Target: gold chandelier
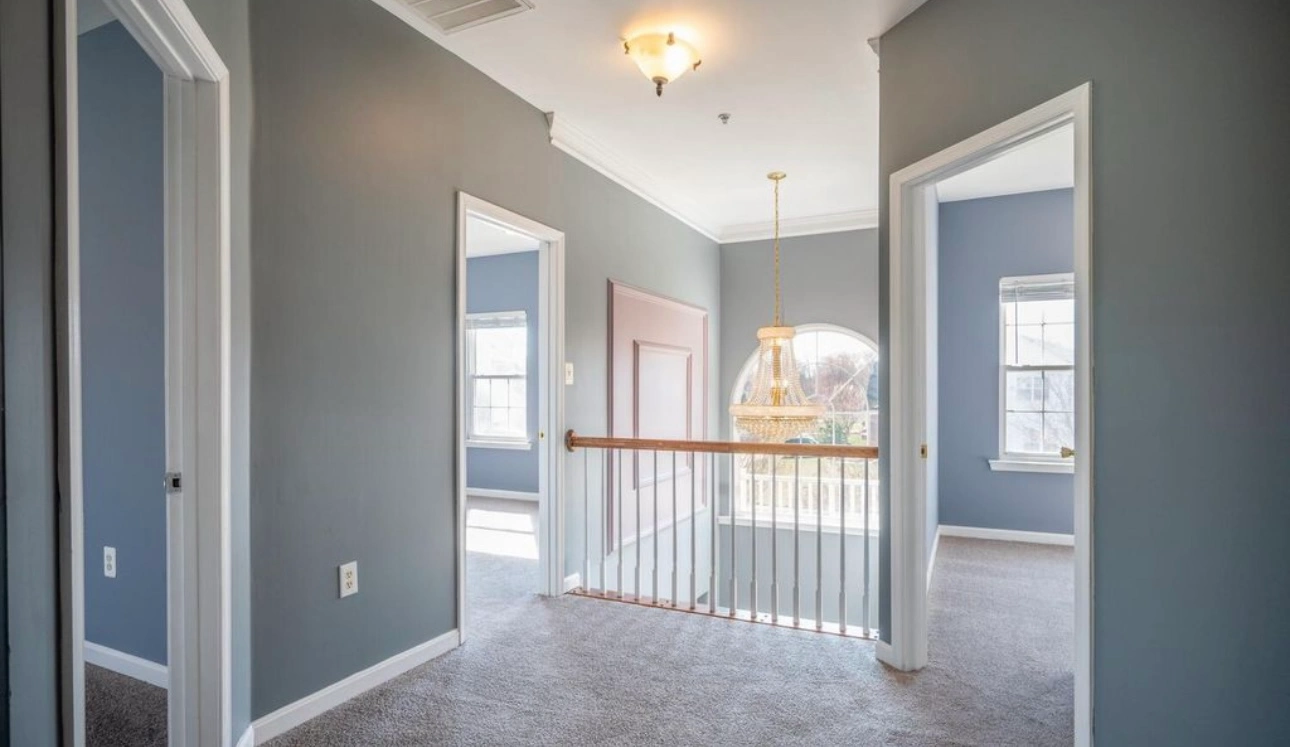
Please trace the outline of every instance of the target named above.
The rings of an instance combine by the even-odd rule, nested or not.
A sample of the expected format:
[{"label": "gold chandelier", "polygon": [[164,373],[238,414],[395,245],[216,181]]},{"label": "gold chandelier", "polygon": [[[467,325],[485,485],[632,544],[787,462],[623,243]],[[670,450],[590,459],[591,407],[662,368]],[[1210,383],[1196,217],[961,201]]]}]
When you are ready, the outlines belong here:
[{"label": "gold chandelier", "polygon": [[766,442],[783,442],[813,428],[824,412],[824,406],[809,402],[801,386],[792,344],[796,328],[782,324],[781,307],[779,220],[779,187],[786,174],[782,172],[771,172],[767,177],[774,182],[774,325],[758,329],[759,348],[757,355],[757,365],[749,395],[745,401],[730,408],[737,429],[750,440]]}]

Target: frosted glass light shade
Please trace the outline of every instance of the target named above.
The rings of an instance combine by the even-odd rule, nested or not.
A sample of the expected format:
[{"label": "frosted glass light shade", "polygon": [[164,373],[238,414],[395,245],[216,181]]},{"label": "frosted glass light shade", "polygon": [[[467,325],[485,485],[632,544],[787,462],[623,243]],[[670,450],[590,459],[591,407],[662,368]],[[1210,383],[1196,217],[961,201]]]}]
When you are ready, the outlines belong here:
[{"label": "frosted glass light shade", "polygon": [[676,38],[673,34],[651,33],[635,37],[625,42],[625,50],[637,65],[641,72],[656,85],[656,93],[661,97],[663,86],[682,76],[686,71],[697,68],[701,62],[698,51],[686,41]]},{"label": "frosted glass light shade", "polygon": [[796,329],[788,326],[771,326],[758,329],[759,348],[756,368],[748,398],[743,403],[732,405],[730,409],[737,429],[752,440],[764,442],[783,442],[812,429],[824,413],[824,406],[809,402],[801,387],[792,344]]}]

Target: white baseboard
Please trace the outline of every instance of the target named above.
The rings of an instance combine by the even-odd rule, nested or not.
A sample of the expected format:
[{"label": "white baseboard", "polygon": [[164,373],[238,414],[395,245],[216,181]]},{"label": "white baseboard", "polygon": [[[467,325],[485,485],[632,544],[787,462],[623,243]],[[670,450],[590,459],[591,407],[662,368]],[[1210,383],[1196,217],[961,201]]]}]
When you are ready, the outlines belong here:
[{"label": "white baseboard", "polygon": [[254,725],[250,724],[247,728],[237,742],[235,747],[254,747],[256,743],[255,736]]},{"label": "white baseboard", "polygon": [[563,592],[568,593],[573,590],[582,586],[581,573],[575,573],[565,577],[563,583]]},{"label": "white baseboard", "polygon": [[477,488],[467,487],[466,490],[467,497],[486,498],[523,501],[536,502],[540,501],[540,494],[536,492],[514,491]]},{"label": "white baseboard", "polygon": [[84,662],[163,688],[168,688],[168,667],[148,660],[88,641],[83,642]]},{"label": "white baseboard", "polygon": [[458,631],[454,629],[437,637],[354,674],[308,696],[255,720],[252,725],[256,744],[262,744],[413,668],[438,657],[457,647],[460,640]]},{"label": "white baseboard", "polygon": [[932,547],[928,560],[926,578],[926,589],[930,591],[930,585],[932,580],[937,553],[939,548],[939,544],[942,532],[942,528],[939,524],[934,535]]},{"label": "white baseboard", "polygon": [[1068,546],[1074,546],[1074,534],[1051,533],[944,525],[940,525],[938,535],[989,540]]}]

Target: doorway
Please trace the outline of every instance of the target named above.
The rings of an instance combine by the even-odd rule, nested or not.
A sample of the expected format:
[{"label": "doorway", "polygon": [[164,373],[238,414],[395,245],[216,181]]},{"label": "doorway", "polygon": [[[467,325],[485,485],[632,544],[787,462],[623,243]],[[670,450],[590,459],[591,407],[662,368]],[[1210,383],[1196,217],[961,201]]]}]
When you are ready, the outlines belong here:
[{"label": "doorway", "polygon": [[1073,405],[1072,416],[1074,580],[1073,584],[1074,632],[1074,717],[1076,745],[1091,745],[1092,639],[1092,450],[1091,349],[1090,84],[1084,85],[892,175],[890,189],[889,345],[891,404],[888,458],[891,529],[891,627],[889,641],[878,644],[879,660],[905,671],[920,669],[928,663],[928,598],[929,568],[938,528],[939,463],[930,450],[938,448],[940,389],[938,361],[939,222],[937,184],[1005,156],[1066,126],[1074,131],[1072,240],[1073,252]]},{"label": "doorway", "polygon": [[552,434],[562,433],[563,387],[569,383],[563,370],[563,233],[466,194],[459,193],[457,270],[458,274],[457,463],[459,636],[505,618],[535,594],[554,595],[564,593],[561,481],[563,454]]},{"label": "doorway", "polygon": [[66,396],[59,401],[60,482],[66,486],[61,544],[62,637],[70,653],[62,694],[64,739],[71,744],[228,744],[237,740],[231,732],[229,541],[230,323],[228,180],[228,71],[182,0],[65,0],[66,76],[58,81],[64,96],[66,169],[60,184],[66,207],[59,281],[58,375]]},{"label": "doorway", "polygon": [[167,495],[165,485],[167,433],[176,427],[166,398],[164,160],[164,105],[162,72],[105,6],[83,5],[78,36],[79,109],[82,402],[85,712],[86,745],[165,745],[167,741],[168,643],[167,639],[168,577]]}]

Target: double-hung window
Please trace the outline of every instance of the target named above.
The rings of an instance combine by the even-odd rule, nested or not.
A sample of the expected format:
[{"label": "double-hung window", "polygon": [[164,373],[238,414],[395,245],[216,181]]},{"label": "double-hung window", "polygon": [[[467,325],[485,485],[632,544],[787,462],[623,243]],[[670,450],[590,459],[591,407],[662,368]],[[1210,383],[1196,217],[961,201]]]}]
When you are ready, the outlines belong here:
[{"label": "double-hung window", "polygon": [[1066,472],[1073,468],[1064,451],[1074,446],[1074,281],[1072,273],[1002,278],[999,288],[1001,331],[1000,410],[1000,459],[991,461],[991,468]]},{"label": "double-hung window", "polygon": [[466,322],[466,348],[469,388],[467,395],[469,404],[468,441],[476,445],[518,448],[529,447],[527,412],[528,328],[525,311],[504,312],[468,314]]}]

